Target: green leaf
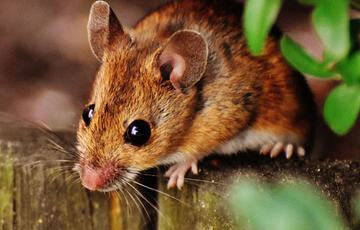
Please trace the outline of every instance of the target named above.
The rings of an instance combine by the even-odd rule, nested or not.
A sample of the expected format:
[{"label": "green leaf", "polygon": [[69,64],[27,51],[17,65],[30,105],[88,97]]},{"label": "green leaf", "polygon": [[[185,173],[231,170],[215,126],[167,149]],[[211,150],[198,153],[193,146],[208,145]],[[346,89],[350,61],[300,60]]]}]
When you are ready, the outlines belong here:
[{"label": "green leaf", "polygon": [[326,55],[334,61],[340,60],[347,55],[350,47],[349,30],[349,17],[348,13],[349,7],[349,0],[318,0],[312,16],[313,22],[315,29],[323,42],[325,49]]},{"label": "green leaf", "polygon": [[280,47],[283,54],[286,60],[295,68],[301,72],[313,75],[319,77],[331,77],[335,75],[334,71],[327,70],[324,64],[320,63],[304,51],[304,49],[291,39],[287,36],[283,36],[280,42]]},{"label": "green leaf", "polygon": [[279,185],[274,188],[262,185],[262,186],[250,181],[244,181],[235,186],[231,193],[230,200],[234,215],[241,229],[248,229],[243,225],[250,225],[249,229],[256,230],[261,230],[265,229],[270,230],[302,230],[306,229],[329,230],[333,230],[346,229],[341,219],[336,215],[335,208],[320,194],[313,192],[314,188],[302,182],[298,184],[286,184]]},{"label": "green leaf", "polygon": [[279,186],[279,190],[277,196],[281,198],[281,201],[289,206],[292,205],[292,209],[295,209],[297,218],[302,222],[307,224],[307,227],[302,229],[332,230],[345,229],[343,221],[336,214],[334,206],[312,187],[302,182],[296,184],[288,184]]},{"label": "green leaf", "polygon": [[360,51],[358,51],[351,56],[345,59],[339,63],[338,64],[336,67],[337,71],[341,74],[344,80],[347,84],[354,84],[359,81],[360,81]]},{"label": "green leaf", "polygon": [[324,109],[324,116],[326,121],[332,130],[339,135],[343,135],[347,133],[355,123],[357,119],[360,109],[360,84],[352,85],[341,84],[331,91],[328,96],[325,102]]},{"label": "green leaf", "polygon": [[270,30],[275,21],[278,14],[281,6],[282,0],[247,0],[245,4],[244,17],[244,28],[245,36],[248,46],[250,50],[253,54],[257,55],[261,54],[265,41]]},{"label": "green leaf", "polygon": [[[265,229],[267,224],[268,217],[271,217],[266,213],[271,210],[271,201],[269,195],[266,191],[259,186],[249,181],[244,181],[237,185],[232,189],[232,193],[230,198],[230,202],[234,215],[235,219],[240,226],[246,224],[247,220],[251,221],[250,222],[251,229]],[[264,221],[260,219],[264,217]],[[257,213],[257,216],[252,214]]]}]

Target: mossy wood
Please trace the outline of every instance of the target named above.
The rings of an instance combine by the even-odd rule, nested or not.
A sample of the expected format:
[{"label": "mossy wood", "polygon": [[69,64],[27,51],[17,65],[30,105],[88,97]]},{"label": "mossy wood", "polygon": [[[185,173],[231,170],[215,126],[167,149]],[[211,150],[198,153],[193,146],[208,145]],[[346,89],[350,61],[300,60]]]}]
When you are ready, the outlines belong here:
[{"label": "mossy wood", "polygon": [[[126,198],[119,200],[115,195],[88,192],[82,188],[80,184],[71,179],[71,167],[67,168],[68,172],[62,173],[58,170],[69,165],[56,160],[69,159],[67,155],[53,149],[54,145],[48,140],[56,138],[35,128],[27,127],[20,127],[10,122],[0,122],[0,229],[97,229],[180,229],[237,229],[232,220],[227,201],[229,184],[242,178],[249,178],[264,182],[274,183],[293,182],[298,176],[316,185],[338,208],[339,212],[348,222],[352,226],[356,226],[351,207],[351,200],[360,184],[359,169],[359,163],[344,161],[293,160],[277,159],[273,160],[253,154],[242,154],[237,157],[217,158],[208,158],[201,166],[201,171],[199,176],[188,179],[184,188],[180,191],[166,189],[166,180],[161,175],[155,176],[147,176],[139,180],[148,186],[156,187],[158,177],[158,189],[170,195],[159,194],[157,202],[159,213],[155,214],[154,209],[144,202],[144,207],[135,205],[128,193]],[[68,133],[57,133],[57,138],[62,140],[64,145],[71,146],[75,137]],[[142,189],[143,195],[152,202],[156,196],[147,189]],[[130,208],[126,203],[134,204]]]},{"label": "mossy wood", "polygon": [[[250,153],[237,156],[224,158],[212,157],[206,160],[202,163],[200,175],[196,177],[192,177],[181,191],[171,191],[170,195],[178,198],[181,202],[176,201],[165,196],[159,195],[159,209],[166,213],[166,218],[159,217],[159,229],[173,229],[168,226],[176,226],[178,230],[195,229],[240,229],[235,224],[229,209],[228,196],[229,198],[229,188],[233,183],[243,179],[250,179],[262,183],[278,184],[281,183],[294,183],[300,180],[312,184],[326,197],[333,202],[337,210],[338,215],[353,229],[359,229],[360,226],[353,212],[353,200],[358,194],[360,186],[360,166],[358,162],[342,161],[299,159],[287,160],[283,158],[277,159],[271,159],[257,155],[257,153]],[[161,180],[159,184],[160,190],[166,190],[166,180]]]},{"label": "mossy wood", "polygon": [[[0,123],[0,229],[36,230],[41,229],[77,230],[126,229],[145,229],[152,225],[136,207],[127,207],[126,202],[121,202],[116,195],[87,192],[79,183],[74,182],[75,178],[71,178],[71,169],[69,164],[57,160],[69,159],[69,157],[54,149],[49,140],[59,138],[65,141],[74,139],[73,135],[57,133],[58,137],[37,128],[23,127],[9,123]],[[67,168],[67,172],[60,171]],[[150,210],[149,216],[153,215]],[[156,219],[154,215],[151,219]]]}]

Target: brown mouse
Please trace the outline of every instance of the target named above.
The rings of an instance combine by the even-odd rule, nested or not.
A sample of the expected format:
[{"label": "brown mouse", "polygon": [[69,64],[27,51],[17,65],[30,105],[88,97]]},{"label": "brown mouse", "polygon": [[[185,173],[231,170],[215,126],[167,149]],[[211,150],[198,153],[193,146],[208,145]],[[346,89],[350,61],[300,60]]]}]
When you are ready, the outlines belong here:
[{"label": "brown mouse", "polygon": [[262,55],[257,57],[252,56],[247,49],[242,29],[242,4],[230,1],[191,0],[184,0],[166,4],[139,21],[135,27],[126,29],[122,26],[112,10],[105,1],[97,1],[92,5],[88,26],[89,40],[94,55],[102,63],[95,80],[89,102],[83,113],[77,135],[78,140],[79,162],[77,166],[83,185],[90,190],[110,191],[135,178],[140,171],[161,165],[175,164],[165,173],[169,178],[168,186],[182,188],[184,181],[184,176],[189,169],[197,174],[197,162],[212,153],[229,154],[250,150],[275,157],[283,153],[288,159],[294,154],[302,156],[310,149],[314,128],[315,108],[311,93],[303,77],[290,68],[280,53],[277,36],[272,35],[268,38]]}]

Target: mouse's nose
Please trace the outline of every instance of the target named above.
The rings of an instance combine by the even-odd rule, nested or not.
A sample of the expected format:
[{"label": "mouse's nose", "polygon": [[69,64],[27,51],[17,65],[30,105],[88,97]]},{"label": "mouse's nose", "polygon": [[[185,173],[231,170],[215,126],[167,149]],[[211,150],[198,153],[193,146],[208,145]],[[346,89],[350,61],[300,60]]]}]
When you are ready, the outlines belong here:
[{"label": "mouse's nose", "polygon": [[111,167],[101,168],[94,168],[86,165],[82,167],[81,171],[80,176],[82,183],[83,186],[88,189],[94,191],[101,188],[105,187],[110,181],[114,179],[115,175],[115,169],[114,171]]}]

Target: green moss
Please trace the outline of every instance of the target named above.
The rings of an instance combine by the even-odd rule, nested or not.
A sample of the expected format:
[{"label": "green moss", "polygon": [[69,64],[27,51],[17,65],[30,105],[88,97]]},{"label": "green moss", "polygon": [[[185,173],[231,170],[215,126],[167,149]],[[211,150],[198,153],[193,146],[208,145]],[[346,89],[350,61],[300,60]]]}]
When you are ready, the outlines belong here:
[{"label": "green moss", "polygon": [[13,201],[12,203],[13,197],[12,198],[13,193],[13,163],[9,156],[5,155],[3,155],[0,151],[0,226],[5,226],[11,223],[12,223],[13,209]]},{"label": "green moss", "polygon": [[230,230],[235,229],[234,226],[228,204],[225,199],[223,194],[217,194],[218,189],[208,184],[200,184],[195,185],[187,184],[181,191],[173,190],[166,190],[166,182],[162,182],[159,189],[180,200],[181,202],[163,195],[159,195],[159,202],[160,210],[164,216],[159,216],[159,229],[163,230],[172,229],[181,229],[208,230],[215,229]]}]

